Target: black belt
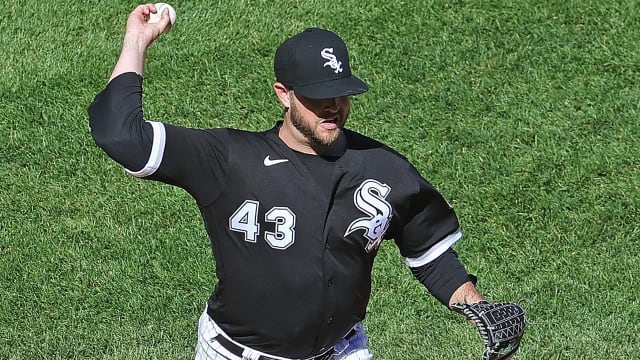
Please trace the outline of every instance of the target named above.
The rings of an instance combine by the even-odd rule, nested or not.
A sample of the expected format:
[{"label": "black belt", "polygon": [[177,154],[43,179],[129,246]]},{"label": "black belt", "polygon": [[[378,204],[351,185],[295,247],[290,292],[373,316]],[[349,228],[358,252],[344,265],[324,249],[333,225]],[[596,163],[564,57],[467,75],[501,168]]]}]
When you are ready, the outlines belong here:
[{"label": "black belt", "polygon": [[[244,350],[242,347],[234,343],[222,335],[218,333],[214,338],[220,345],[233,354],[241,358],[242,358]],[[330,350],[322,354],[309,359],[311,360],[324,360],[329,359],[333,352],[331,348]],[[257,360],[279,360],[274,358],[264,355],[260,355]]]}]

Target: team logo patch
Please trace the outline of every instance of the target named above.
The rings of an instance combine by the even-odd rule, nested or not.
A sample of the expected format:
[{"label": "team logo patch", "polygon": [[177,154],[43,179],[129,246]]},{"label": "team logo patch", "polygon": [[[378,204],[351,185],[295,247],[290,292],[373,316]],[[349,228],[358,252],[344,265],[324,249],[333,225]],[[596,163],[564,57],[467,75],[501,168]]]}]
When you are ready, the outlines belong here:
[{"label": "team logo patch", "polygon": [[363,182],[354,193],[354,205],[363,212],[368,215],[354,220],[349,226],[345,233],[345,237],[358,230],[364,230],[364,235],[368,240],[365,250],[368,252],[375,250],[380,244],[383,239],[385,233],[389,226],[392,215],[392,206],[385,200],[391,190],[389,186],[373,179],[368,179]]},{"label": "team logo patch", "polygon": [[333,69],[336,74],[341,73],[343,70],[341,61],[338,61],[337,57],[333,54],[334,49],[332,48],[324,48],[321,52],[322,59],[329,60],[323,64],[323,68],[328,66]]}]

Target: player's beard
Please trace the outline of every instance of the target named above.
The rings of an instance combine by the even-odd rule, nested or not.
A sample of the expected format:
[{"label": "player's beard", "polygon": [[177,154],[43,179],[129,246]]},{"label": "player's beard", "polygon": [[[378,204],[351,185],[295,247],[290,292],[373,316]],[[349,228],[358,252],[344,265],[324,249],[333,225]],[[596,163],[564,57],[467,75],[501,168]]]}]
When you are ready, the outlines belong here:
[{"label": "player's beard", "polygon": [[323,133],[320,128],[318,123],[312,123],[305,120],[303,115],[297,108],[297,107],[293,101],[290,108],[290,116],[292,125],[307,139],[311,147],[315,148],[324,149],[336,142],[342,131],[342,126],[344,119],[341,119],[339,114],[335,121],[339,125],[337,130],[327,133]]}]

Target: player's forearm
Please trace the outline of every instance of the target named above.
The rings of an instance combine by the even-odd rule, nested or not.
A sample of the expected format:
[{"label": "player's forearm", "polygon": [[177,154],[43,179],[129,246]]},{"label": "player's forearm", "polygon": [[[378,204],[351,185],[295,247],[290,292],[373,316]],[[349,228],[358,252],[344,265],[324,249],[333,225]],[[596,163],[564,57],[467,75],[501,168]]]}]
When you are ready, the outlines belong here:
[{"label": "player's forearm", "polygon": [[449,306],[451,299],[455,294],[465,283],[473,281],[474,277],[467,272],[463,264],[461,263],[453,249],[450,248],[434,260],[422,266],[410,268],[415,277],[428,289],[430,293],[444,305]]},{"label": "player's forearm", "polygon": [[484,300],[484,297],[480,293],[472,282],[470,281],[464,283],[454,292],[449,301],[449,307],[456,303],[475,303]]},{"label": "player's forearm", "polygon": [[141,39],[134,33],[127,33],[125,36],[119,58],[114,68],[110,77],[109,82],[121,74],[129,72],[133,72],[143,76],[144,72],[144,66],[146,51],[148,46],[143,39]]}]

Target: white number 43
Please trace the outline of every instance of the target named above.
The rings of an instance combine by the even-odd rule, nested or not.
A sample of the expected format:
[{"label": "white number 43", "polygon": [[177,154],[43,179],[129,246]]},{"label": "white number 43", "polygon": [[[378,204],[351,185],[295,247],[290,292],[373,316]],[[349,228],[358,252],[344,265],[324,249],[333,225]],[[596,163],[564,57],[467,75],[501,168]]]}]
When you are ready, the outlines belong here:
[{"label": "white number 43", "polygon": [[[288,207],[272,207],[265,215],[265,222],[275,223],[275,232],[264,231],[264,240],[274,249],[284,250],[291,246],[295,241],[295,228],[296,216]],[[245,200],[243,204],[237,209],[229,219],[229,228],[234,231],[243,233],[246,241],[256,243],[260,232],[260,223],[258,218],[259,208],[259,202],[251,200]]]}]

